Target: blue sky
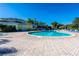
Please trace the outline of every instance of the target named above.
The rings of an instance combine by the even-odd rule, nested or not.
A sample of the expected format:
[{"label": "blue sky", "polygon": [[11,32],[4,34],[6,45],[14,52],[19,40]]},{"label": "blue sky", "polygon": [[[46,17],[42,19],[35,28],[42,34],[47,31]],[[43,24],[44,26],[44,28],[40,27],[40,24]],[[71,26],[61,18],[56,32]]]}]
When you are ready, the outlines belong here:
[{"label": "blue sky", "polygon": [[17,3],[13,4],[15,3],[11,4],[13,3],[10,4],[6,3],[8,4],[4,3],[5,4],[1,3],[0,4],[0,18],[9,18],[7,17],[15,18],[19,18],[27,20],[25,19],[30,18],[37,18],[38,21],[41,21],[47,23],[49,26],[51,23],[52,22],[57,21],[58,23],[67,24],[71,23],[74,19],[75,17],[79,17],[79,4],[75,3],[77,4],[75,4],[71,3],[73,4],[63,3],[64,4],[60,3],[41,3],[43,4],[39,3],[35,4],[36,3],[27,3],[29,4],[25,3],[20,4],[22,3]]}]

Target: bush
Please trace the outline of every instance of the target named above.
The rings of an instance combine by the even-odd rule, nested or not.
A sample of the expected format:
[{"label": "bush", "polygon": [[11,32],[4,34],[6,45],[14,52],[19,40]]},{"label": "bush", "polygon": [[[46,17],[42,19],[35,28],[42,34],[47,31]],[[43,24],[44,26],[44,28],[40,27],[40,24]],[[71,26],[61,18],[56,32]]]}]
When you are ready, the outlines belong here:
[{"label": "bush", "polygon": [[0,31],[3,32],[15,32],[16,31],[16,27],[11,25],[0,25]]},{"label": "bush", "polygon": [[71,24],[70,24],[66,26],[68,30],[74,29],[73,25]]}]

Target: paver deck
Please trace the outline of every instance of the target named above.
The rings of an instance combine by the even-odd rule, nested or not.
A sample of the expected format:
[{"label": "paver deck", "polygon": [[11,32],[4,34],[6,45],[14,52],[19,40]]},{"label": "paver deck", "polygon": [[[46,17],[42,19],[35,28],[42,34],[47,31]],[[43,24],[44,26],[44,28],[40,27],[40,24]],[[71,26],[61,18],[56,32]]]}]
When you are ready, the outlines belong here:
[{"label": "paver deck", "polygon": [[17,52],[15,53],[11,53],[5,54],[3,55],[13,56],[11,55],[16,56],[79,56],[79,33],[73,33],[77,36],[69,37],[59,37],[61,38],[55,37],[57,38],[50,37],[46,38],[48,37],[44,38],[46,37],[41,37],[31,36],[29,35],[25,32],[17,32],[13,33],[8,33],[8,35],[6,36],[1,36],[0,39],[5,39],[11,41],[4,44],[2,44],[1,43],[0,48],[5,48],[3,47],[10,48],[11,47],[16,48]]}]

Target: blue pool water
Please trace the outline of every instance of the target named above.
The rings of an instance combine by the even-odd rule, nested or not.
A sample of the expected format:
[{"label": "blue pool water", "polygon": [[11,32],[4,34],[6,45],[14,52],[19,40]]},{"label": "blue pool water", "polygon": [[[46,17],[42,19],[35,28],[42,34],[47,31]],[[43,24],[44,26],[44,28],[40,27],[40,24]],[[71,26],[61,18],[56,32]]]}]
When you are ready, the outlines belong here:
[{"label": "blue pool water", "polygon": [[71,34],[64,33],[55,31],[43,31],[39,32],[30,32],[29,34],[36,36],[71,36]]}]

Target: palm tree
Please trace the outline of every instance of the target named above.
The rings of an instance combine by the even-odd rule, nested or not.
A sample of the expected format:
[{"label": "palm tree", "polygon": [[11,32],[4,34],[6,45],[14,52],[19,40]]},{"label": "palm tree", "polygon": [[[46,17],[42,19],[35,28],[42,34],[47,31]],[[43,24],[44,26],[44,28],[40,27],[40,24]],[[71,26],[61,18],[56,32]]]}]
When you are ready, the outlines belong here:
[{"label": "palm tree", "polygon": [[26,22],[28,25],[29,28],[30,26],[30,29],[36,29],[37,25],[37,23],[36,18],[28,18]]},{"label": "palm tree", "polygon": [[43,22],[37,22],[37,26],[45,26],[47,25]]},{"label": "palm tree", "polygon": [[76,30],[77,29],[79,28],[79,17],[78,17],[76,18],[75,18],[73,22],[72,22]]},{"label": "palm tree", "polygon": [[51,25],[52,23],[52,28],[55,29],[59,28],[58,27],[58,23],[56,22],[52,22]]},{"label": "palm tree", "polygon": [[33,24],[34,22],[34,20],[30,18],[28,18],[26,22],[30,24]]},{"label": "palm tree", "polygon": [[65,29],[65,25],[63,24],[58,24],[58,29]]},{"label": "palm tree", "polygon": [[46,23],[42,22],[37,22],[37,30],[38,28],[42,29],[46,29],[47,30],[48,29],[48,25]]}]

